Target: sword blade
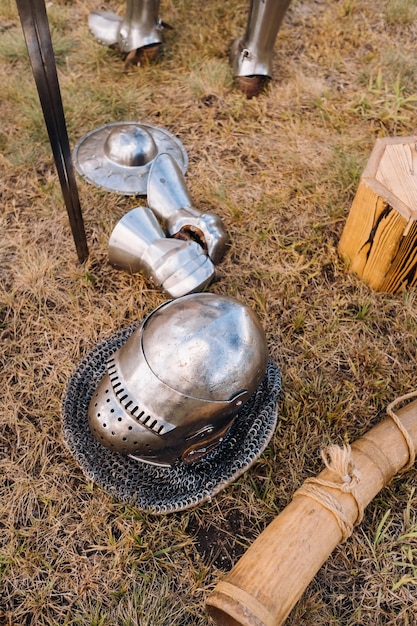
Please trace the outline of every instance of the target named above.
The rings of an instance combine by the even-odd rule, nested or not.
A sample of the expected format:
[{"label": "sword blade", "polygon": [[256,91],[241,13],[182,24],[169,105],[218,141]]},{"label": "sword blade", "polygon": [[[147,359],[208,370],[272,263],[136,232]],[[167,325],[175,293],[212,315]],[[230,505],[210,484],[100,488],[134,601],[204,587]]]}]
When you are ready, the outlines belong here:
[{"label": "sword blade", "polygon": [[44,0],[16,0],[18,10],[24,36],[49,138],[74,240],[79,261],[84,262],[88,256],[88,247],[72,159],[58,78],[48,19]]}]

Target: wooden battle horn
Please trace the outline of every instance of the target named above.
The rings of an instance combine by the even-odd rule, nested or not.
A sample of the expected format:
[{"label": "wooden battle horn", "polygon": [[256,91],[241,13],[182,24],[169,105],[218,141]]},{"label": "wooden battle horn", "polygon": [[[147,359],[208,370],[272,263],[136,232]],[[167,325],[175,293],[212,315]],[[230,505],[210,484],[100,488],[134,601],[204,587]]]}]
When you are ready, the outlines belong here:
[{"label": "wooden battle horn", "polygon": [[206,601],[207,610],[218,626],[281,626],[312,579],[336,546],[350,536],[354,526],[361,521],[364,508],[393,477],[398,472],[408,470],[414,464],[417,447],[417,400],[410,402],[394,413],[393,406],[417,396],[417,392],[412,392],[392,402],[387,408],[387,417],[350,446],[331,446],[321,454],[327,467],[316,477],[306,480],[288,505],[259,536],[228,574],[216,586]]}]

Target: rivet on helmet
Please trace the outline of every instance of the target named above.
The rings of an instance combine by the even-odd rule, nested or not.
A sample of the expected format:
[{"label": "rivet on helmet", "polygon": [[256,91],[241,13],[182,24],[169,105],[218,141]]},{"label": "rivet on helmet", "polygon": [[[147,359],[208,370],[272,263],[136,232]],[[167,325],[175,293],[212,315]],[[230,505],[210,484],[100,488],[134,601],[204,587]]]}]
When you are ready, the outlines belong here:
[{"label": "rivet on helmet", "polygon": [[90,429],[98,441],[110,449],[153,464],[170,465],[179,460],[187,463],[202,457],[219,445],[241,409],[255,391],[265,374],[268,358],[266,337],[258,318],[249,307],[232,298],[208,293],[197,293],[188,295],[166,303],[151,313],[121,348],[110,357],[106,372],[91,399],[88,412]]}]

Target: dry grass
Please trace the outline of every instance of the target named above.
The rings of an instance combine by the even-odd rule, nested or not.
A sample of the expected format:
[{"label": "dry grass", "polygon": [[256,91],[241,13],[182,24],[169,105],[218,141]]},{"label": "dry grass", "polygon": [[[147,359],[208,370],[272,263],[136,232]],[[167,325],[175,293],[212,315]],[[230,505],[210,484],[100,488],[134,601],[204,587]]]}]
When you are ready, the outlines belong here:
[{"label": "dry grass", "polygon": [[[135,119],[165,127],[182,139],[191,160],[186,179],[196,206],[220,214],[234,242],[211,291],[241,298],[257,311],[267,333],[272,357],[282,369],[284,386],[276,433],[266,452],[251,470],[209,503],[185,513],[156,518],[114,501],[88,481],[61,441],[60,401],[67,381],[80,359],[101,339],[144,315],[165,299],[140,276],[117,272],[106,263],[107,241],[115,222],[139,201],[101,191],[80,180],[79,189],[90,246],[90,259],[79,268],[14,3],[3,0],[0,10],[0,61],[2,80],[0,103],[1,232],[0,305],[2,399],[0,437],[0,623],[5,626],[181,626],[210,624],[203,605],[207,593],[255,537],[289,501],[302,480],[322,469],[318,450],[329,442],[353,441],[378,421],[390,400],[415,388],[417,318],[416,293],[376,294],[347,272],[335,250],[361,173],[377,136],[414,134],[417,81],[415,0],[339,0],[295,0],[286,16],[275,50],[275,78],[265,95],[248,101],[233,88],[227,57],[229,42],[245,28],[247,1],[197,3],[186,0],[162,2],[162,17],[176,29],[167,32],[164,56],[154,65],[123,73],[118,54],[100,46],[88,35],[87,14],[98,5],[94,0],[54,1],[49,12],[71,145],[92,129],[112,121]],[[417,625],[417,534],[415,473],[413,469],[382,491],[368,507],[362,526],[326,562],[288,619],[289,626]],[[214,527],[217,544],[204,550],[203,539],[212,537]],[[122,13],[122,0],[106,5]]]}]

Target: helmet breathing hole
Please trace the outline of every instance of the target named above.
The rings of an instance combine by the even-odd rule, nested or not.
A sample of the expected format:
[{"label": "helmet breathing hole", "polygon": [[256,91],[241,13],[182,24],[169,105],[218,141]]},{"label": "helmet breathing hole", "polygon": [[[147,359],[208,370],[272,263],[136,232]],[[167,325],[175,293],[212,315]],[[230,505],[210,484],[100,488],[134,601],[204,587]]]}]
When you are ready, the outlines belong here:
[{"label": "helmet breathing hole", "polygon": [[122,417],[118,417],[118,422],[121,422],[122,421]]},{"label": "helmet breathing hole", "polygon": [[128,426],[128,430],[132,430],[134,428],[132,426]]},{"label": "helmet breathing hole", "polygon": [[106,428],[107,424],[105,423],[103,423],[103,428]]}]

